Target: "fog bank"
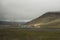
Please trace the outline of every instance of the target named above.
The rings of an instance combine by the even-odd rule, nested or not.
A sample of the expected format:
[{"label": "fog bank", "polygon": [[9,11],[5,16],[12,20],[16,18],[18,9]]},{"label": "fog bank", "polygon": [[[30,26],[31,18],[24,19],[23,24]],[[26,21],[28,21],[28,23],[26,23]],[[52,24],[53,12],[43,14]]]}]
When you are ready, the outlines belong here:
[{"label": "fog bank", "polygon": [[5,21],[3,20],[8,21],[17,21],[26,22],[30,20],[34,19],[42,15],[46,12],[53,11],[60,11],[60,0],[0,0],[0,20]]}]

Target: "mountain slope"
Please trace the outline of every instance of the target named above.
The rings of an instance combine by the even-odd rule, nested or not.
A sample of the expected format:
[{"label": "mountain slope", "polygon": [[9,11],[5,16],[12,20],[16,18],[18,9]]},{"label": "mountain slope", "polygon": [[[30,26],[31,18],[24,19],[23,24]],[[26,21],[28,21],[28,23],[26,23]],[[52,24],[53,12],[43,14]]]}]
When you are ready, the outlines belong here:
[{"label": "mountain slope", "polygon": [[[43,28],[48,26],[50,27],[50,26],[53,27],[53,26],[56,26],[57,29],[57,26],[59,26],[60,27],[60,12],[48,12],[44,14],[43,15],[27,23],[26,23],[26,25],[31,25],[32,26],[38,27],[39,26],[39,27],[43,27]],[[58,24],[58,25],[57,25]]]},{"label": "mountain slope", "polygon": [[[50,22],[46,23],[39,23],[39,25],[36,26],[40,26],[42,28],[60,28],[60,19],[56,19],[58,20],[54,20]],[[38,24],[38,23],[37,23],[37,24]]]}]

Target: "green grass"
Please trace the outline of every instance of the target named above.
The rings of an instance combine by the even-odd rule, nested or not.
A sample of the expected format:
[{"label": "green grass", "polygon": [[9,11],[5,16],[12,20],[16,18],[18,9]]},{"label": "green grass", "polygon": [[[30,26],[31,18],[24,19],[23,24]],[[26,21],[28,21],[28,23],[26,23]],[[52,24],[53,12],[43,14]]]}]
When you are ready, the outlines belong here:
[{"label": "green grass", "polygon": [[51,32],[45,31],[35,30],[31,30],[27,29],[29,30],[24,29],[14,28],[9,28],[7,29],[0,29],[0,40],[60,40],[60,32]]}]

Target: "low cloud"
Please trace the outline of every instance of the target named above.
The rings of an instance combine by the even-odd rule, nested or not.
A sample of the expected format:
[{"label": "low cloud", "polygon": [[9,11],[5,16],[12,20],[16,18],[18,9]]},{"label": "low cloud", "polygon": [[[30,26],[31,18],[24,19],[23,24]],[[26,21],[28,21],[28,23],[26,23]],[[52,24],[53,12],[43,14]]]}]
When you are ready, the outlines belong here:
[{"label": "low cloud", "polygon": [[26,20],[31,20],[36,18],[42,15],[46,12],[53,11],[60,11],[60,0],[0,0],[0,20],[8,20],[13,21],[11,20],[15,21],[16,19],[16,21],[21,20],[25,21],[24,20],[28,21]]}]

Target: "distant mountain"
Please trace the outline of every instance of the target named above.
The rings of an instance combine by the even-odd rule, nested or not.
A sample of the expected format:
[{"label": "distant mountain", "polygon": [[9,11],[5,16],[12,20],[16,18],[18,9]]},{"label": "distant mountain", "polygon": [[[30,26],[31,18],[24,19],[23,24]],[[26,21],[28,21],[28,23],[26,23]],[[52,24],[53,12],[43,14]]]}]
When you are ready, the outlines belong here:
[{"label": "distant mountain", "polygon": [[20,24],[24,24],[26,22],[12,22],[4,21],[0,21],[0,25],[11,25]]},{"label": "distant mountain", "polygon": [[30,25],[35,27],[44,28],[55,28],[53,27],[57,28],[60,28],[60,12],[48,12],[39,17],[25,24],[26,25]]}]

